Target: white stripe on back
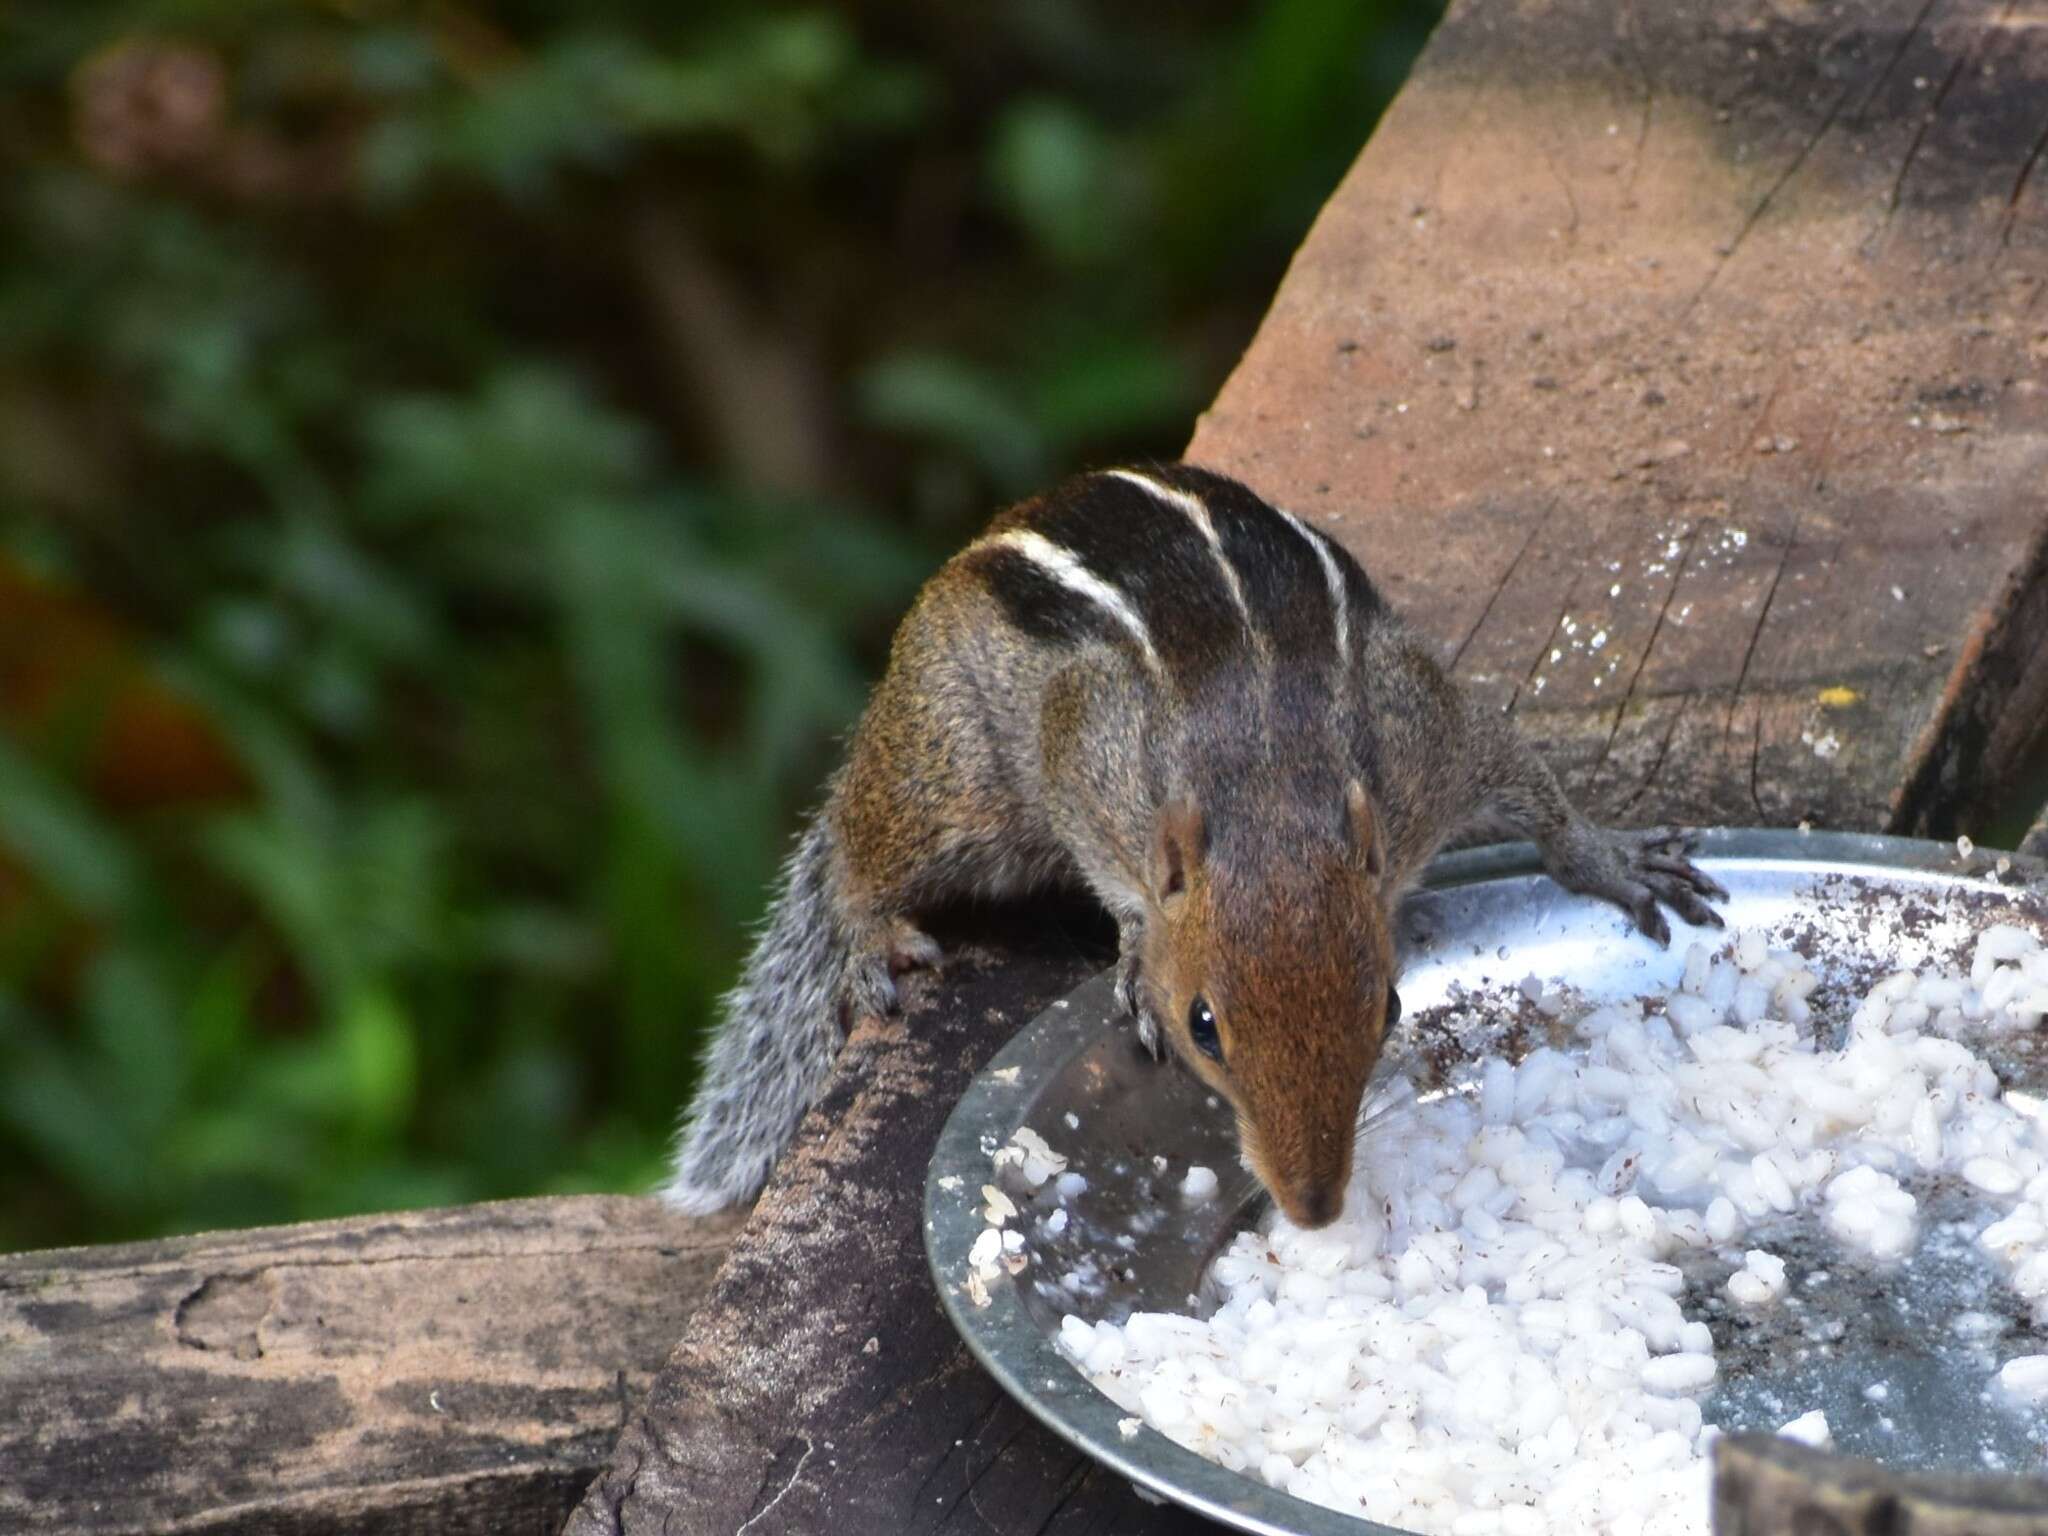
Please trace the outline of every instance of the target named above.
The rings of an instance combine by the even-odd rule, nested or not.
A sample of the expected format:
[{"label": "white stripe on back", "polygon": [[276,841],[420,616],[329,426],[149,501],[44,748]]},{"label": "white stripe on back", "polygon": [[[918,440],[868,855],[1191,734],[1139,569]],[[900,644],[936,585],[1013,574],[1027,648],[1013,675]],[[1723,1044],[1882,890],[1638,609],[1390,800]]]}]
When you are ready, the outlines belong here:
[{"label": "white stripe on back", "polygon": [[1321,563],[1331,598],[1336,649],[1340,662],[1349,660],[1348,608],[1344,580],[1335,558],[1324,539],[1316,535],[1295,515],[1276,507],[1276,511],[1308,542]]},{"label": "white stripe on back", "polygon": [[1210,546],[1232,599],[1249,630],[1251,626],[1248,606],[1237,572],[1224,553],[1219,536],[1206,504],[1197,496],[1162,483],[1138,471],[1117,467],[1101,473],[1120,479],[1144,489],[1156,499],[1179,510],[1191,520]]},{"label": "white stripe on back", "polygon": [[1137,642],[1149,666],[1158,673],[1161,663],[1142,617],[1121,591],[1095,574],[1070,550],[1029,529],[1013,528],[978,541],[980,546],[1005,548],[1020,554],[1065,588],[1096,603],[1114,618]]}]

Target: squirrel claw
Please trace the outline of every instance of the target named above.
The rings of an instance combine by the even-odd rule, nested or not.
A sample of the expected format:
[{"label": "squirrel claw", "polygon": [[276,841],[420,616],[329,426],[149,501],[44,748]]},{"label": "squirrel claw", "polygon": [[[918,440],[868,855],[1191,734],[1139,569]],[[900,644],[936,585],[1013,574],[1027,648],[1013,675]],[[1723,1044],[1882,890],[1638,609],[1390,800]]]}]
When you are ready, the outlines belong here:
[{"label": "squirrel claw", "polygon": [[936,941],[908,921],[899,920],[889,925],[885,935],[873,944],[856,951],[848,963],[844,993],[850,1022],[863,1017],[889,1017],[901,1012],[902,998],[895,977],[912,969],[937,969],[942,951]]},{"label": "squirrel claw", "polygon": [[1632,914],[1637,928],[1660,945],[1668,948],[1670,941],[1670,932],[1668,923],[1660,909],[1656,894],[1645,886],[1642,894],[1634,903]]},{"label": "squirrel claw", "polygon": [[1155,1063],[1163,1060],[1163,1048],[1158,1023],[1148,1011],[1138,1013],[1136,1027],[1139,1041]]},{"label": "squirrel claw", "polygon": [[1136,952],[1127,950],[1118,962],[1113,990],[1117,1005],[1126,1013],[1135,1016],[1142,1016],[1142,996],[1140,988],[1140,965]]},{"label": "squirrel claw", "polygon": [[1725,927],[1724,920],[1707,902],[1728,899],[1726,888],[1696,867],[1688,855],[1699,844],[1699,834],[1674,827],[1637,832],[1599,834],[1600,843],[1569,862],[1561,873],[1566,886],[1608,899],[1626,911],[1639,931],[1667,948],[1671,939],[1670,924],[1662,908],[1668,907],[1687,923],[1714,928]]},{"label": "squirrel claw", "polygon": [[890,943],[889,963],[892,974],[921,969],[938,970],[942,957],[942,947],[925,932],[907,923],[902,923]]},{"label": "squirrel claw", "polygon": [[1117,965],[1113,991],[1117,1007],[1134,1018],[1139,1042],[1155,1062],[1163,1060],[1163,1041],[1157,1020],[1146,1005],[1141,983],[1142,968],[1139,951],[1134,941],[1127,936]]},{"label": "squirrel claw", "polygon": [[[1689,895],[1694,893],[1719,900],[1728,900],[1728,891],[1718,882],[1698,869],[1686,858],[1661,853],[1645,853],[1636,861],[1641,870],[1671,877],[1671,885]],[[1702,911],[1708,910],[1695,898],[1695,904]],[[1688,920],[1699,921],[1704,919],[1692,918],[1688,912]]]},{"label": "squirrel claw", "polygon": [[846,1022],[848,1026],[862,1018],[881,1018],[895,1015],[901,1010],[901,997],[885,953],[854,960],[849,966],[845,986]]}]

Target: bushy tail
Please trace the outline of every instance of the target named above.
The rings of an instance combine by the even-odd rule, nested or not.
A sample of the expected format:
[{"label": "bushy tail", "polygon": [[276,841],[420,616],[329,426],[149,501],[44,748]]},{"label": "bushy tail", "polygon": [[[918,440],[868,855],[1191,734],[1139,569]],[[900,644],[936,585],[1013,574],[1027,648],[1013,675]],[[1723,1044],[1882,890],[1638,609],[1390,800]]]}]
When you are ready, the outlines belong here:
[{"label": "bushy tail", "polygon": [[781,885],[740,980],[727,996],[703,1057],[701,1080],[680,1132],[672,1172],[660,1195],[686,1214],[707,1214],[754,1198],[827,1079],[842,1039],[836,1009],[848,948],[829,893],[831,846],[822,813],[805,831],[783,869]]}]

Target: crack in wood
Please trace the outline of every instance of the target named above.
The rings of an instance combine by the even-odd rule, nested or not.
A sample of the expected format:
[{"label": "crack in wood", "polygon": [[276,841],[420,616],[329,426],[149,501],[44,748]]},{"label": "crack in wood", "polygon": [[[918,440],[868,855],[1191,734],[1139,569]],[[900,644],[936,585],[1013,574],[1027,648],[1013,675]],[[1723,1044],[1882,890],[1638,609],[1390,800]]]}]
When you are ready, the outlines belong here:
[{"label": "crack in wood", "polygon": [[[699,1243],[678,1243],[674,1237],[631,1237],[617,1242],[597,1231],[586,1241],[558,1247],[526,1247],[513,1244],[497,1247],[450,1249],[431,1248],[423,1252],[365,1256],[343,1249],[330,1255],[280,1256],[249,1269],[208,1265],[206,1279],[243,1280],[291,1271],[351,1270],[473,1262],[506,1264],[590,1257],[599,1253],[627,1254],[652,1253],[671,1258],[726,1249],[738,1224],[716,1223],[714,1234]],[[197,1267],[190,1260],[172,1259],[128,1267],[101,1269],[85,1265],[0,1275],[0,1296],[32,1293],[47,1287],[54,1278],[141,1282],[194,1273]],[[433,1242],[432,1232],[411,1234],[424,1244]]]},{"label": "crack in wood", "polygon": [[810,1436],[798,1432],[790,1437],[778,1451],[775,1459],[779,1460],[797,1440],[803,1441],[803,1450],[794,1469],[785,1483],[767,1502],[735,1529],[733,1536],[742,1536],[770,1514],[799,1484],[806,1466],[817,1448]]},{"label": "crack in wood", "polygon": [[2020,204],[2034,170],[2048,151],[2048,121],[2044,121],[2041,131],[2016,176],[2005,213],[2003,217],[1999,244],[2002,253],[2009,245],[2019,216]]},{"label": "crack in wood", "polygon": [[1643,99],[1628,173],[1623,186],[1624,202],[1632,202],[1643,155],[1651,125],[1655,101],[1655,83],[1647,50],[1643,47],[1641,21],[1635,0],[1625,0],[1623,8],[1625,19],[1625,31],[1642,85]]},{"label": "crack in wood", "polygon": [[[1690,317],[1721,276],[1775,200],[1797,174],[1836,123],[1855,86],[1851,83],[1842,87],[1820,123],[1746,217],[1732,240],[1718,254],[1718,261],[1681,311],[1681,324]],[[1871,102],[1901,62],[1915,38],[1921,33],[1937,0],[1925,0],[1889,60],[1872,80],[1850,121],[1864,121]],[[1943,95],[1959,71],[1962,61],[1958,60],[1944,86]],[[1886,218],[1895,209],[1898,188],[1896,184]],[[1907,158],[1908,165],[1919,144],[1919,134]],[[1903,184],[1903,166],[1898,183]]]},{"label": "crack in wood", "polygon": [[1884,69],[1876,76],[1850,120],[1859,126],[1867,125],[1869,108],[1876,95],[1890,79],[1915,40],[1925,29],[1929,16],[1940,0],[1924,0],[1923,4],[1894,50]]},{"label": "crack in wood", "polygon": [[1717,260],[1707,276],[1684,307],[1680,316],[1680,325],[1687,322],[1727,268],[1778,195],[1796,175],[1833,125],[1852,88],[1846,86],[1837,95],[1819,126],[1802,145],[1786,168],[1775,180],[1747,215],[1733,239],[1717,250]]},{"label": "crack in wood", "polygon": [[1671,578],[1656,618],[1627,684],[1612,727],[1607,735],[1597,759],[1588,775],[1588,782],[1593,783],[1607,762],[1624,723],[1629,705],[1634,699],[1639,681],[1664,627],[1696,545],[1704,518],[1694,519],[1688,531],[1680,558]]},{"label": "crack in wood", "polygon": [[999,1390],[991,1390],[987,1403],[967,1432],[958,1438],[959,1444],[946,1447],[913,1491],[912,1505],[921,1506],[925,1495],[942,1472],[955,1461],[956,1453],[967,1452],[961,1459],[970,1459],[982,1432],[1008,1400]]},{"label": "crack in wood", "polygon": [[1679,703],[1660,742],[1658,750],[1642,780],[1620,809],[1622,816],[1632,815],[1635,807],[1656,781],[1669,752],[1680,722],[1689,711],[1695,696],[1689,693],[1679,695]]},{"label": "crack in wood", "polygon": [[[1723,723],[1723,742],[1733,732],[1735,719],[1753,660],[1785,574],[1797,545],[1805,509],[1803,502],[1794,512],[1792,522],[1757,617],[1750,629],[1737,677],[1730,693],[1728,711]],[[1767,425],[1782,388],[1782,375],[1774,383],[1758,414],[1757,430]],[[1750,467],[1744,466],[1740,486],[1746,497],[1751,476]],[[1752,773],[1751,799],[1756,800]],[[1831,426],[1823,442],[1832,432]]]},{"label": "crack in wood", "polygon": [[[1780,556],[1755,623],[1752,627],[1731,696],[1724,735],[1732,729],[1734,717],[1758,646],[1792,556],[1797,548],[1806,508],[1803,500],[1795,510]],[[1829,426],[1823,435],[1823,464],[1825,460],[1824,445],[1832,436],[1832,417]]]},{"label": "crack in wood", "polygon": [[1551,651],[1556,648],[1554,643],[1565,621],[1569,618],[1571,605],[1579,586],[1583,571],[1575,571],[1564,592],[1558,615],[1547,632],[1524,678],[1517,683],[1502,713],[1512,714],[1524,689],[1533,683]]},{"label": "crack in wood", "polygon": [[1547,524],[1557,501],[1553,497],[1546,505],[1536,524],[1511,560],[1471,628],[1453,653],[1449,668],[1454,671],[1493,611],[1500,597]]},{"label": "crack in wood", "polygon": [[[1567,249],[1575,248],[1577,244],[1580,216],[1577,200],[1569,181],[1559,167],[1554,150],[1547,144],[1542,147],[1546,165],[1565,197],[1568,213],[1568,221],[1564,232]],[[1474,397],[1476,405],[1477,392],[1475,376]]]},{"label": "crack in wood", "polygon": [[1001,1461],[1003,1456],[1019,1437],[1034,1426],[1029,1417],[1019,1414],[1020,1421],[965,1483],[957,1495],[936,1512],[933,1522],[935,1528],[944,1524],[964,1500],[988,1523],[973,1495],[978,1485]]},{"label": "crack in wood", "polygon": [[1088,1481],[1092,1464],[1085,1460],[1077,1460],[1074,1469],[1060,1489],[1056,1500],[1035,1529],[1034,1536],[1043,1536],[1050,1532],[1074,1496]]},{"label": "crack in wood", "polygon": [[1759,702],[1754,720],[1748,784],[1751,801],[1755,811],[1758,825],[1766,825],[1769,819],[1764,811],[1759,792],[1759,765],[1761,753],[1763,726],[1763,709]]},{"label": "crack in wood", "polygon": [[2010,0],[1995,20],[1988,21],[1970,45],[1959,53],[1941,83],[1927,111],[1920,116],[1914,134],[1895,176],[1886,201],[1885,216],[1879,234],[1880,238],[1891,226],[1902,200],[1904,184],[1928,134],[1939,118],[1945,103],[1956,82],[1987,41],[1999,31],[2009,19],[2018,0]]}]

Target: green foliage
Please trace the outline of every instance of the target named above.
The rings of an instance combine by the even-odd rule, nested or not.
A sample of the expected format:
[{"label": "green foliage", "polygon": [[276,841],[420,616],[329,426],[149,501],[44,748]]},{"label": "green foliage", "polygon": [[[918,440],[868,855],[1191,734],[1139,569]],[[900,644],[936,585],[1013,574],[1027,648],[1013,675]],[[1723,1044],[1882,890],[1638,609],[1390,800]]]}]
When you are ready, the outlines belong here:
[{"label": "green foliage", "polygon": [[1172,454],[1250,331],[1295,240],[1365,135],[1432,18],[1427,0],[1276,0],[1142,15],[1059,2],[972,8],[389,0],[22,0],[0,15],[0,1248],[551,1190],[634,1187],[654,1176],[702,1034],[780,853],[920,576],[996,502],[1110,454]]}]

